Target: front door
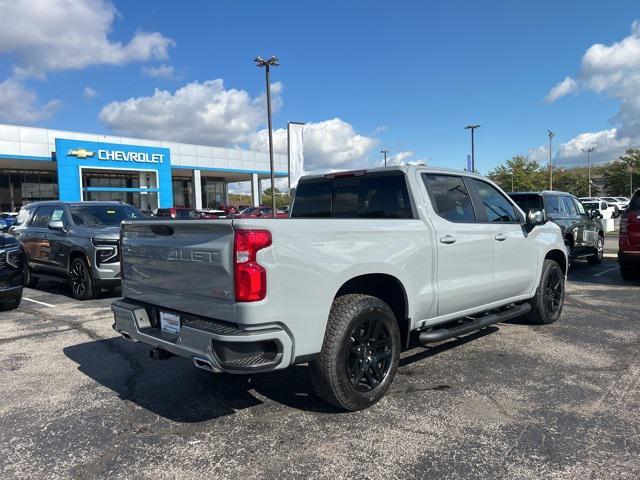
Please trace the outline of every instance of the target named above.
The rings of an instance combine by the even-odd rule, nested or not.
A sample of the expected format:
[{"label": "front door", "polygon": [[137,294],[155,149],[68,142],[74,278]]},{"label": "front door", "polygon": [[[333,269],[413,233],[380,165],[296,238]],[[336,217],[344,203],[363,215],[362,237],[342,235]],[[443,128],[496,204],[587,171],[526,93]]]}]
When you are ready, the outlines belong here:
[{"label": "front door", "polygon": [[460,176],[444,174],[425,174],[421,175],[431,201],[430,218],[434,228],[437,257],[438,316],[448,315],[484,305],[493,291],[493,273],[494,241],[486,226],[478,222],[466,181]]},{"label": "front door", "polygon": [[529,294],[532,290],[535,283],[536,276],[531,274],[538,269],[537,245],[536,241],[523,227],[524,219],[520,217],[514,203],[494,186],[485,181],[477,179],[468,179],[472,187],[472,192],[478,205],[478,217],[490,233],[494,247],[493,274],[493,283],[494,287],[489,297],[490,301],[498,301]]}]

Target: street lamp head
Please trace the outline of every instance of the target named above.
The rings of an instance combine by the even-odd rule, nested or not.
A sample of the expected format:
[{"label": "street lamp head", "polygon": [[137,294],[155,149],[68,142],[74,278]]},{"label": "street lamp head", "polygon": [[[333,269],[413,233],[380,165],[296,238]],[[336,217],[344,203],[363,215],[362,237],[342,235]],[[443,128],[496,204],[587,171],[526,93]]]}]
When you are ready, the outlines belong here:
[{"label": "street lamp head", "polygon": [[556,134],[550,130],[548,130],[548,136],[550,140],[553,139],[553,138]]},{"label": "street lamp head", "polygon": [[258,56],[254,59],[254,63],[255,62],[257,67],[264,67],[268,65],[271,66],[279,66],[279,61],[277,57],[273,56],[266,60],[261,57],[262,56]]},{"label": "street lamp head", "polygon": [[589,147],[591,148],[581,149],[582,152],[586,153],[590,153],[594,151],[595,149],[595,147]]},{"label": "street lamp head", "polygon": [[478,128],[481,126],[478,124],[470,124],[465,127],[465,129],[472,129],[472,130],[476,128]]}]

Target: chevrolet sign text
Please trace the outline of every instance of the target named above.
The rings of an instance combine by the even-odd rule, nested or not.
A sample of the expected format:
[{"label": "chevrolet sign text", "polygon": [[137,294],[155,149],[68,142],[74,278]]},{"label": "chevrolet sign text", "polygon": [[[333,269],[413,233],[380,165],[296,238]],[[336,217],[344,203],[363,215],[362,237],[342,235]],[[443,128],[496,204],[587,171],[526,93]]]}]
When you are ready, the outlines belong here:
[{"label": "chevrolet sign text", "polygon": [[98,159],[105,161],[133,162],[142,163],[163,163],[164,158],[164,154],[155,153],[151,154],[144,152],[133,152],[117,150],[108,150],[102,149],[98,151]]}]

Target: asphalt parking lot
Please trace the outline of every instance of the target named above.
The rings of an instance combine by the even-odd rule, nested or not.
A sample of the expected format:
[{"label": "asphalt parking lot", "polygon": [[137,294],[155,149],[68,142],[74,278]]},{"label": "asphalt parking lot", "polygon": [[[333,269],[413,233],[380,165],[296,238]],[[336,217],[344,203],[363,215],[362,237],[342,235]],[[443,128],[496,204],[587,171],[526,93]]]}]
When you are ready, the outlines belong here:
[{"label": "asphalt parking lot", "polygon": [[417,347],[403,354],[400,370],[388,396],[371,409],[356,413],[339,413],[315,396],[304,365],[278,373],[249,376],[214,375],[197,369],[186,359],[151,360],[145,346],[131,344],[114,334],[109,306],[115,295],[81,303],[70,298],[64,285],[44,282],[37,290],[25,289],[25,298],[19,310],[0,313],[0,478],[370,478],[374,479],[441,478],[640,478],[640,326],[640,282],[622,282],[615,262],[608,260],[598,267],[575,261],[570,273],[564,312],[558,324],[538,328],[517,322],[501,324],[478,333],[429,348]]}]

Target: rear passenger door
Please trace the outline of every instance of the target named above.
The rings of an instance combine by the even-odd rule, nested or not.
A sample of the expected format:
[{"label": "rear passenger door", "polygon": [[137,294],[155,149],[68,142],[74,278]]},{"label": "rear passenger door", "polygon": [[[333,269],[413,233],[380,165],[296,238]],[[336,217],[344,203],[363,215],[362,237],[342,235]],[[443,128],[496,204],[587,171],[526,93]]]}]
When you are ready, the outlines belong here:
[{"label": "rear passenger door", "polygon": [[24,238],[22,242],[29,259],[30,266],[37,271],[46,270],[50,248],[48,242],[45,238],[45,233],[48,233],[48,224],[50,220],[53,209],[53,205],[42,205],[37,207],[37,209],[31,220]]},{"label": "rear passenger door", "polygon": [[453,175],[423,173],[422,178],[430,197],[432,210],[429,215],[435,231],[437,263],[438,316],[451,314],[487,304],[487,299],[493,295],[493,271],[494,241],[486,226],[478,222],[465,177]]},{"label": "rear passenger door", "polygon": [[513,202],[497,188],[488,182],[475,178],[470,179],[474,200],[478,205],[479,220],[491,235],[494,251],[494,259],[492,264],[494,288],[489,299],[493,302],[529,294],[532,290],[536,279],[538,264],[536,239],[523,228],[524,219],[520,215]]}]

